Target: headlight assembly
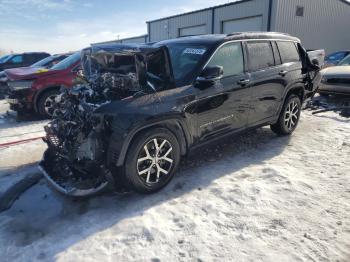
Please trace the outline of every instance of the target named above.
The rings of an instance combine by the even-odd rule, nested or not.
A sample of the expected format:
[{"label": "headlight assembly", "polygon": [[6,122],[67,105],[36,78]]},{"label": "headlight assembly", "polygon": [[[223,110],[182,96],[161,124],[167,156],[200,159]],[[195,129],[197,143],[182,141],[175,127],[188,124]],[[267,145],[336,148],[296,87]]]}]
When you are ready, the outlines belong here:
[{"label": "headlight assembly", "polygon": [[15,91],[29,89],[32,87],[33,81],[11,81],[13,82],[8,82],[8,85],[11,91]]}]

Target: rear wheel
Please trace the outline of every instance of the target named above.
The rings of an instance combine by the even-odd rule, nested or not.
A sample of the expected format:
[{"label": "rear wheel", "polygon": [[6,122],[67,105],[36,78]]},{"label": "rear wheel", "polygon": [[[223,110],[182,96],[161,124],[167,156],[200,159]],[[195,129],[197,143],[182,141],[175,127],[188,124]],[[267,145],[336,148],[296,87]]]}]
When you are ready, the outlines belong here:
[{"label": "rear wheel", "polygon": [[173,177],[179,163],[180,157],[179,143],[174,135],[166,129],[158,128],[146,132],[138,136],[134,141],[128,151],[125,164],[125,173],[126,179],[132,188],[139,193],[154,193],[167,185]]},{"label": "rear wheel", "polygon": [[51,90],[43,93],[40,98],[37,105],[38,111],[41,117],[46,118],[51,118],[53,114],[54,110],[54,107],[53,107],[55,99],[59,94],[59,91],[57,90]]},{"label": "rear wheel", "polygon": [[289,135],[294,132],[298,124],[300,118],[301,110],[301,102],[299,97],[295,95],[290,95],[287,99],[284,105],[278,120],[276,124],[272,125],[271,126],[271,130],[277,134],[280,135]]}]

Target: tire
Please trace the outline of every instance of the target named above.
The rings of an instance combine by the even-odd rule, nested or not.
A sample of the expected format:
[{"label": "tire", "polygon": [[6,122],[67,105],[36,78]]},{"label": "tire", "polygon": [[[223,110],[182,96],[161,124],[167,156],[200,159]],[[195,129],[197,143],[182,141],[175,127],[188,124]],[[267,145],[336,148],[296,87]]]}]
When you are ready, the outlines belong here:
[{"label": "tire", "polygon": [[[277,134],[283,136],[289,135],[293,133],[297,126],[299,122],[301,111],[301,101],[299,97],[295,95],[290,95],[286,100],[284,104],[278,120],[276,124],[271,125],[271,130]],[[291,110],[292,114],[288,112],[290,112]]]},{"label": "tire", "polygon": [[137,136],[130,146],[127,154],[124,168],[126,180],[131,189],[139,193],[148,194],[157,192],[168,184],[174,176],[180,160],[180,146],[174,134],[168,130],[163,128],[157,128],[145,132]]},{"label": "tire", "polygon": [[[48,103],[51,103],[52,105],[52,101],[59,93],[59,91],[57,90],[48,90],[50,91],[46,91],[42,94],[41,95],[38,101],[37,108],[38,108],[38,112],[40,116],[46,119],[50,119],[52,116],[53,111],[48,108]],[[48,101],[49,100],[51,101]]]}]

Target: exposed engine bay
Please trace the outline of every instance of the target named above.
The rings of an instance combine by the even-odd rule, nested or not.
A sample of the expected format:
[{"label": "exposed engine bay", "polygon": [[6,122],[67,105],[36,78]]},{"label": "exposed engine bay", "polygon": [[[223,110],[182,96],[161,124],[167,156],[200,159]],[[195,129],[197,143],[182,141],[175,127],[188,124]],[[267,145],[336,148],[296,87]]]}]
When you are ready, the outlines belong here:
[{"label": "exposed engine bay", "polygon": [[73,196],[85,196],[98,193],[111,183],[117,182],[111,170],[106,161],[106,156],[109,146],[109,141],[112,131],[110,127],[112,119],[108,114],[95,114],[95,111],[117,100],[130,99],[159,91],[171,85],[171,80],[168,76],[171,69],[164,66],[165,60],[164,52],[168,51],[164,48],[149,48],[141,49],[137,47],[126,47],[121,45],[107,46],[94,47],[83,50],[82,55],[83,70],[72,89],[62,89],[60,95],[56,98],[53,119],[45,128],[46,134],[44,141],[48,144],[48,148],[41,163],[40,167],[51,184],[62,193]]}]

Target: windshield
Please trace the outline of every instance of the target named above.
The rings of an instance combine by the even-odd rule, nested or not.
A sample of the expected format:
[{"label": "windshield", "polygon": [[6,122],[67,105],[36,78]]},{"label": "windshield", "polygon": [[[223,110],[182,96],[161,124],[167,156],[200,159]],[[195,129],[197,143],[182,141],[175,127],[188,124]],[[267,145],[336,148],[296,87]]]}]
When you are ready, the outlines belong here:
[{"label": "windshield", "polygon": [[207,56],[208,50],[208,46],[201,45],[195,44],[183,44],[175,43],[173,44],[168,44],[167,46],[169,50],[172,67],[175,80],[177,86],[179,86],[191,83],[193,81],[200,66]]},{"label": "windshield", "polygon": [[349,66],[350,64],[350,55],[349,55],[343,59],[338,65],[341,66]]},{"label": "windshield", "polygon": [[81,51],[77,52],[68,57],[52,67],[51,69],[54,70],[63,70],[68,68],[74,64],[78,61],[80,60],[80,52]]},{"label": "windshield", "polygon": [[4,63],[9,60],[12,56],[13,55],[6,55],[1,57],[0,58],[0,63]]},{"label": "windshield", "polygon": [[51,61],[55,59],[55,56],[50,56],[48,57],[47,57],[31,65],[30,67],[44,67],[51,63]]}]

